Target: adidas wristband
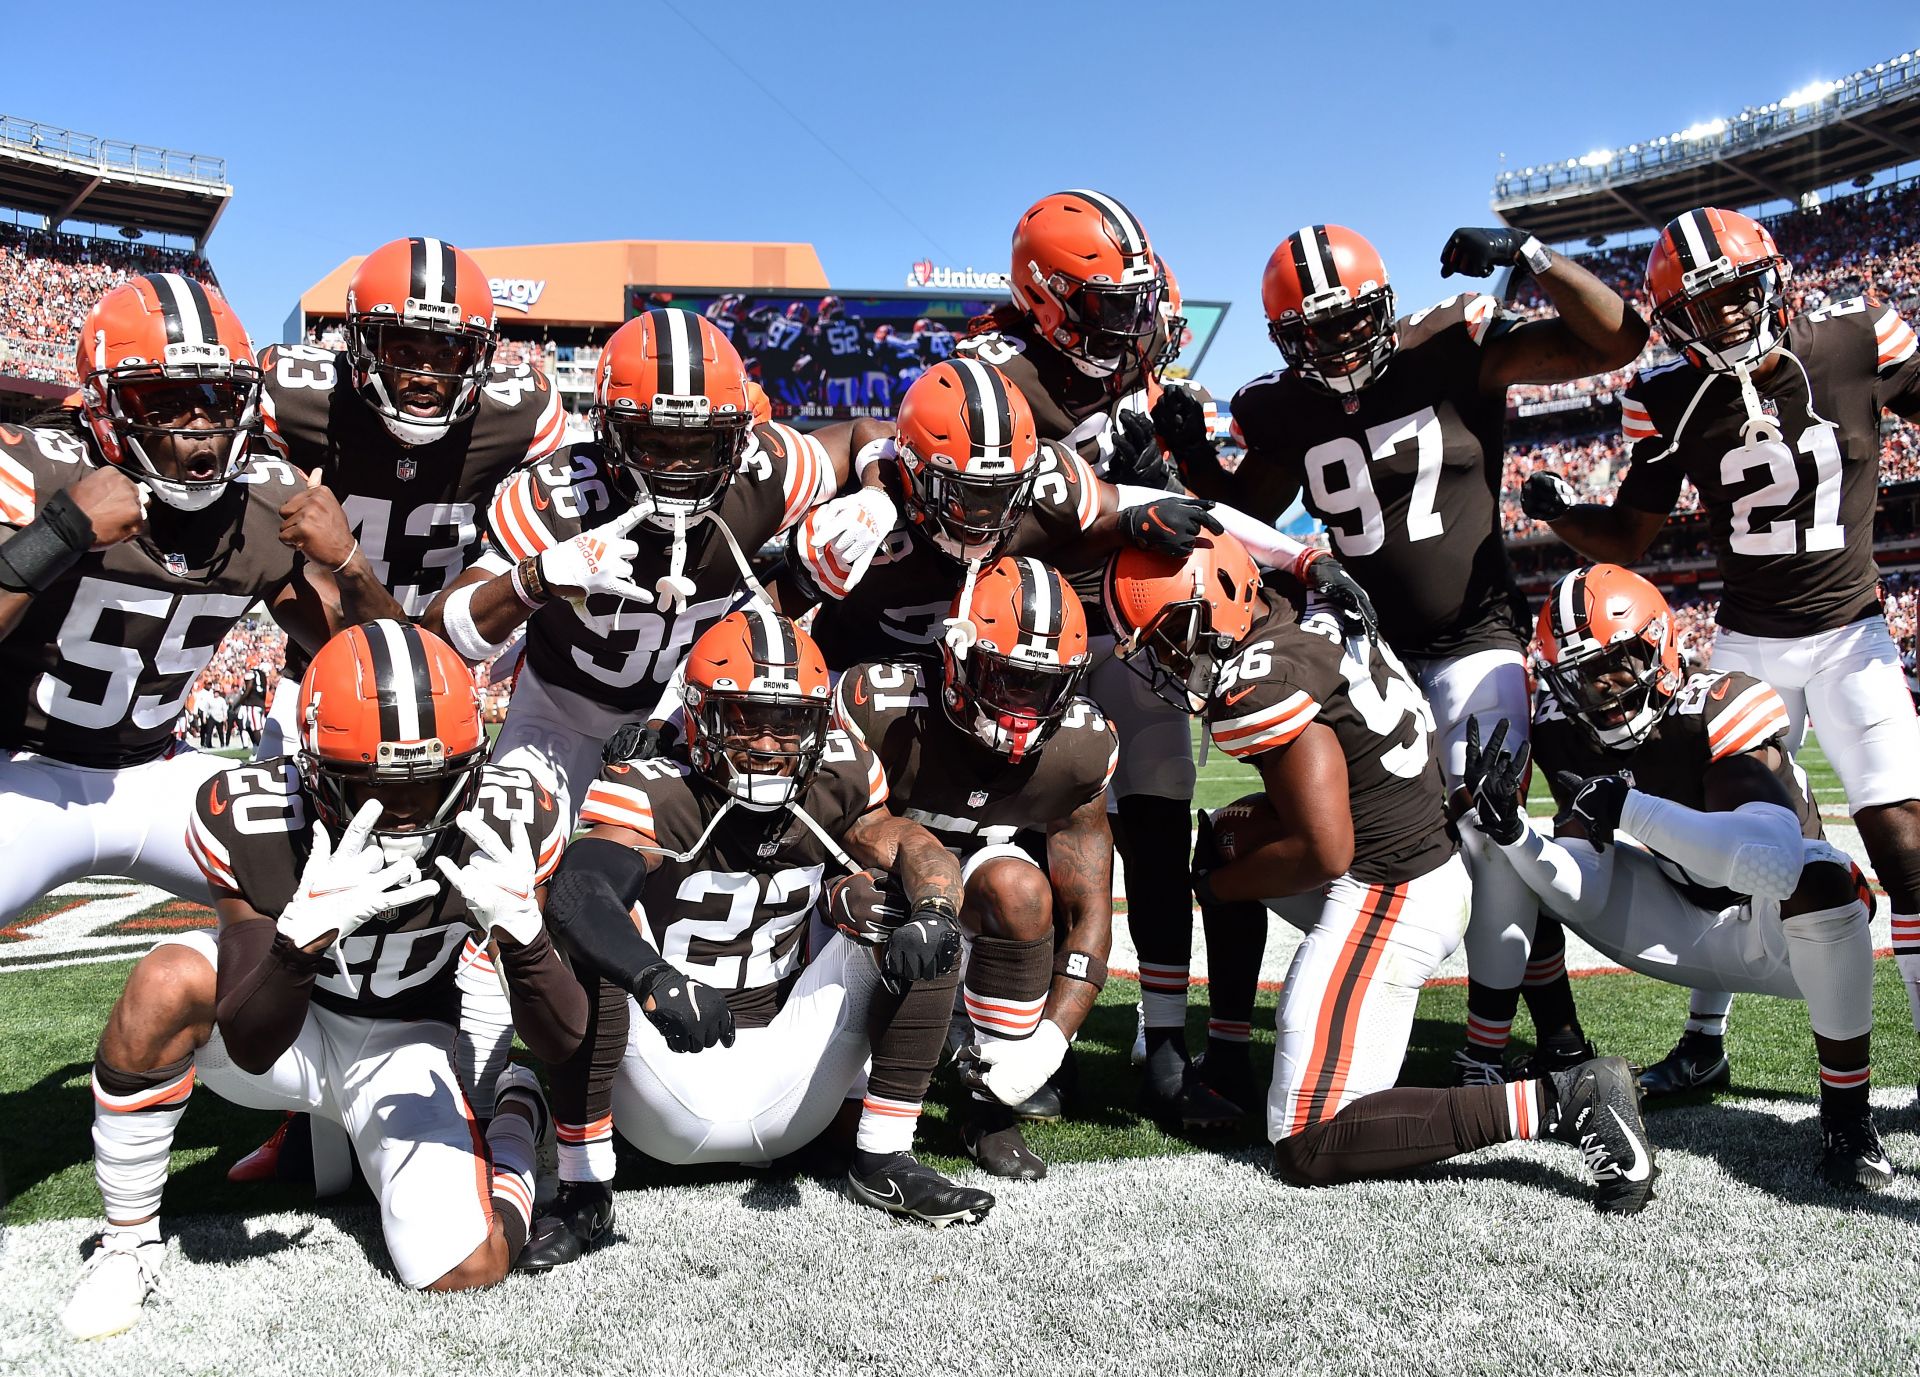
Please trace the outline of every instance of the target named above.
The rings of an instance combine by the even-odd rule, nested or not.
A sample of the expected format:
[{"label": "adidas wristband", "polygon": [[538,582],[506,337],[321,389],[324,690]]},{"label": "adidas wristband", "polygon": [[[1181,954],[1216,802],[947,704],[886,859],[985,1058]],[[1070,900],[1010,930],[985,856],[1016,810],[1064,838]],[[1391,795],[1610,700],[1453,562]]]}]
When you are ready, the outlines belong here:
[{"label": "adidas wristband", "polygon": [[87,552],[95,540],[91,520],[66,490],[60,490],[42,504],[36,516],[0,548],[0,588],[15,592],[41,593],[49,587]]}]

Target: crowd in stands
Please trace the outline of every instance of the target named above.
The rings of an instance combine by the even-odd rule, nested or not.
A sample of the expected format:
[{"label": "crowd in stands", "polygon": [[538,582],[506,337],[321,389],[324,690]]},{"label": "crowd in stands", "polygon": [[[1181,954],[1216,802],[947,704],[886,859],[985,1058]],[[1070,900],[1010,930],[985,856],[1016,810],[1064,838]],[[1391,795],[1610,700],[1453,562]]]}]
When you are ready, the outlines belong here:
[{"label": "crowd in stands", "polygon": [[209,263],[194,253],[138,243],[32,229],[0,222],[0,373],[37,382],[77,383],[74,370],[75,342],[88,310],[107,291],[133,273],[172,270],[218,285]]}]

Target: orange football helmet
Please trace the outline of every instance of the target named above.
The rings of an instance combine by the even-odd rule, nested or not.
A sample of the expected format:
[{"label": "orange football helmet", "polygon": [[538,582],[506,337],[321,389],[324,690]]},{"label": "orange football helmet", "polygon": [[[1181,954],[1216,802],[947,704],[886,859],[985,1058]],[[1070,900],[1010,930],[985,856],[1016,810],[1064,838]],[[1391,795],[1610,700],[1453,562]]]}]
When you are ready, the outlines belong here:
[{"label": "orange football helmet", "polygon": [[1756,363],[1782,342],[1792,315],[1784,291],[1792,270],[1766,227],[1745,215],[1713,207],[1685,212],[1668,223],[1648,257],[1646,283],[1656,320],[1669,342],[1682,349],[1694,366],[1715,371],[1729,371]]},{"label": "orange football helmet", "polygon": [[1120,201],[1094,190],[1075,190],[1047,195],[1024,212],[1013,233],[1010,284],[1014,303],[1031,321],[1041,337],[1060,350],[1080,371],[1096,378],[1118,373],[1126,359],[1137,357],[1158,326],[1163,277],[1144,227]]},{"label": "orange football helmet", "polygon": [[990,559],[997,555],[1030,507],[1039,466],[1039,439],[1031,407],[1021,390],[999,370],[973,359],[958,358],[938,363],[921,374],[906,391],[899,407],[895,443],[908,517],[945,553],[958,560]]},{"label": "orange football helmet", "polygon": [[1189,713],[1202,713],[1218,680],[1219,666],[1254,626],[1261,588],[1259,569],[1243,545],[1230,534],[1202,534],[1187,557],[1125,548],[1110,556],[1102,584],[1103,602],[1117,638],[1115,653],[1165,701]]},{"label": "orange football helmet", "polygon": [[298,703],[299,769],[320,820],[338,830],[371,798],[384,806],[373,833],[390,859],[424,856],[453,825],[457,814],[473,803],[490,748],[482,726],[479,699],[470,668],[446,642],[432,632],[406,622],[384,619],[349,628],[333,637],[313,659],[301,681]]},{"label": "orange football helmet", "polygon": [[1605,748],[1631,751],[1645,740],[1658,723],[1684,680],[1669,606],[1657,588],[1641,576],[1616,564],[1595,564],[1568,573],[1555,584],[1539,614],[1537,630],[1542,672],[1565,711]]},{"label": "orange football helmet", "polygon": [[1171,268],[1161,259],[1160,266],[1165,285],[1160,306],[1160,319],[1153,341],[1153,348],[1148,361],[1149,372],[1161,375],[1178,357],[1184,345],[1189,328],[1188,318],[1183,314],[1182,296]]},{"label": "orange football helmet", "polygon": [[975,638],[963,660],[948,643],[942,642],[943,679],[942,702],[951,721],[1015,764],[1040,749],[1056,731],[1085,674],[1089,660],[1086,617],[1078,595],[1055,570],[1035,558],[1003,556],[979,572],[966,605],[956,596],[951,615],[971,621]]},{"label": "orange football helmet", "polygon": [[624,468],[658,515],[691,517],[720,503],[751,435],[754,408],[745,368],[735,347],[709,318],[676,308],[654,308],[630,319],[611,336],[600,357],[591,417],[599,442],[613,461]]},{"label": "orange football helmet", "polygon": [[[122,467],[168,505],[186,511],[201,510],[219,498],[242,465],[247,442],[258,424],[261,380],[247,332],[218,290],[179,274],[135,275],[106,293],[88,313],[77,346],[81,414],[105,461]],[[169,462],[164,473],[149,448],[164,440],[169,451],[209,437],[226,440],[212,452]]]},{"label": "orange football helmet", "polygon": [[811,636],[758,601],[728,614],[696,639],[688,653],[683,698],[687,711],[690,758],[696,772],[751,810],[771,810],[801,801],[825,749],[831,706],[829,675],[822,655]]},{"label": "orange football helmet", "polygon": [[363,258],[350,279],[346,303],[348,354],[355,388],[395,437],[409,445],[431,444],[474,411],[497,345],[496,314],[489,278],[471,255],[437,238],[414,237],[389,242]]},{"label": "orange football helmet", "polygon": [[1364,389],[1383,372],[1397,347],[1395,299],[1383,261],[1369,241],[1346,227],[1322,224],[1299,229],[1276,248],[1264,270],[1261,291],[1271,337],[1290,367],[1332,394],[1351,395]]}]

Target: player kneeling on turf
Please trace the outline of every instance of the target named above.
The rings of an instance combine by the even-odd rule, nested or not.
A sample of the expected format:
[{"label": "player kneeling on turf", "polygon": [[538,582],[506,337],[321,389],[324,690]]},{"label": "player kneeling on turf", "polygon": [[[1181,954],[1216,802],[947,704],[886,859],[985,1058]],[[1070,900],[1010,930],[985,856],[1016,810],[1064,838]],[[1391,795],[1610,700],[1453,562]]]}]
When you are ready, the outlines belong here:
[{"label": "player kneeling on turf", "polygon": [[[1848,856],[1822,839],[1820,818],[1784,747],[1790,731],[1787,707],[1769,685],[1741,671],[1681,675],[1669,608],[1654,585],[1618,565],[1598,564],[1569,573],[1555,586],[1541,612],[1537,634],[1545,663],[1532,726],[1534,762],[1548,772],[1561,812],[1551,839],[1529,828],[1523,814],[1526,756],[1505,750],[1504,723],[1482,748],[1471,738],[1469,780],[1477,806],[1475,849],[1502,854],[1548,909],[1612,959],[1659,980],[1723,992],[1753,991],[1806,1000],[1818,1055],[1824,1152],[1819,1171],[1835,1187],[1879,1189],[1894,1177],[1868,1106],[1873,967],[1868,915]],[[1640,844],[1616,843],[1616,828]]]},{"label": "player kneeling on turf", "polygon": [[102,1036],[93,1072],[95,1165],[108,1223],[61,1320],[77,1338],[106,1337],[136,1323],[166,1254],[157,1219],[173,1135],[197,1076],[222,1097],[245,1107],[309,1112],[342,1124],[378,1201],[391,1260],[406,1286],[453,1291],[501,1280],[527,1236],[533,1196],[534,1146],[548,1112],[532,1074],[511,1066],[499,1077],[496,1112],[482,1141],[455,1072],[456,966],[471,930],[488,933],[497,950],[519,1034],[536,1055],[558,1061],[577,1046],[586,1025],[585,993],[560,961],[539,917],[539,889],[559,860],[562,823],[550,796],[523,773],[490,767],[471,672],[442,640],[407,624],[379,620],[340,633],[316,655],[301,683],[298,756],[238,766],[215,776],[198,793],[186,840],[212,885],[221,931],[169,938],[136,966]]},{"label": "player kneeling on turf", "polygon": [[1230,535],[1203,537],[1186,559],[1126,550],[1109,561],[1103,591],[1122,657],[1169,699],[1206,718],[1215,742],[1260,770],[1266,793],[1200,818],[1194,861],[1196,892],[1212,923],[1276,898],[1319,892],[1286,981],[1267,1116],[1278,1175],[1296,1184],[1323,1185],[1396,1173],[1502,1141],[1546,1135],[1578,1146],[1599,1185],[1597,1204],[1605,1212],[1638,1212],[1652,1199],[1655,1169],[1628,1066],[1620,1057],[1595,1059],[1537,1080],[1447,1089],[1396,1088],[1422,985],[1459,943],[1468,918],[1469,880],[1447,826],[1427,704],[1389,649],[1354,633],[1316,596],[1299,607],[1262,584],[1252,559]]},{"label": "player kneeling on turf", "polygon": [[[887,813],[888,782],[877,757],[830,723],[830,679],[817,646],[789,620],[757,602],[724,618],[694,642],[685,665],[686,753],[609,764],[587,793],[580,820],[589,830],[566,850],[546,916],[594,990],[591,1030],[576,1056],[552,1068],[562,1187],[551,1214],[541,1218],[522,1267],[539,1271],[570,1261],[611,1235],[614,1130],[661,1163],[766,1163],[804,1147],[827,1128],[872,1061],[847,1191],[856,1201],[939,1224],[983,1218],[994,1197],[950,1182],[910,1154],[921,1102],[943,1045],[957,976],[960,866],[920,825]],[[829,899],[842,934],[808,932],[830,866],[850,874]],[[862,867],[898,872],[906,901],[894,909]]]},{"label": "player kneeling on turf", "polygon": [[[970,595],[956,598],[950,614],[971,629],[965,652],[943,642],[940,672],[913,662],[867,664],[848,671],[837,685],[836,718],[856,739],[876,751],[887,774],[891,809],[924,825],[963,860],[961,922],[970,938],[963,987],[965,1039],[962,1070],[973,1090],[961,1132],[969,1155],[993,1175],[1035,1180],[1047,1166],[1025,1143],[1018,1120],[1058,1118],[1058,1097],[1035,1098],[1056,1071],[1098,997],[1111,944],[1113,843],[1105,805],[1119,750],[1113,728],[1093,703],[1078,694],[1089,660],[1086,618],[1078,596],[1058,572],[1030,556],[1002,556],[983,569]],[[1045,836],[1045,867],[1014,841],[1021,831]]]}]

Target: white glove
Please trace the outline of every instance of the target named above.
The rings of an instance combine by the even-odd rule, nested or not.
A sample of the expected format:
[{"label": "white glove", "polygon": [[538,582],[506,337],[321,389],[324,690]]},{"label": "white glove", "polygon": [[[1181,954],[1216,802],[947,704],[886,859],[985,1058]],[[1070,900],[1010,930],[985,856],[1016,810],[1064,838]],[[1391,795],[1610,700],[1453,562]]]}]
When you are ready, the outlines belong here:
[{"label": "white glove", "polygon": [[1060,1066],[1068,1047],[1068,1039],[1056,1023],[1044,1018],[1029,1038],[1017,1041],[995,1041],[967,1046],[960,1051],[963,1080],[972,1088],[985,1090],[1005,1105],[1016,1106],[1031,1098]]},{"label": "white glove", "polygon": [[278,919],[278,926],[292,944],[304,948],[330,933],[329,946],[375,916],[430,898],[440,891],[437,880],[422,879],[417,865],[411,858],[387,865],[379,848],[366,843],[383,809],[378,800],[368,800],[349,822],[336,849],[322,823],[316,820],[312,829],[312,849],[295,894]]},{"label": "white glove", "polygon": [[435,857],[435,865],[464,900],[481,928],[503,936],[517,946],[525,946],[541,932],[542,917],[534,902],[536,864],[524,824],[513,821],[511,848],[486,826],[476,811],[468,810],[457,815],[456,823],[478,850],[465,866],[459,866],[448,856]]},{"label": "white glove", "polygon": [[652,604],[654,595],[632,582],[632,562],[639,552],[639,545],[626,534],[647,515],[647,508],[637,506],[602,524],[539,553],[540,576],[550,589],[579,606],[590,593],[610,593],[646,606]]},{"label": "white glove", "polygon": [[853,493],[832,499],[815,510],[809,526],[809,542],[819,557],[830,556],[833,564],[847,571],[844,577],[837,580],[843,592],[859,582],[898,521],[898,512],[891,498],[881,490],[863,487]]}]

